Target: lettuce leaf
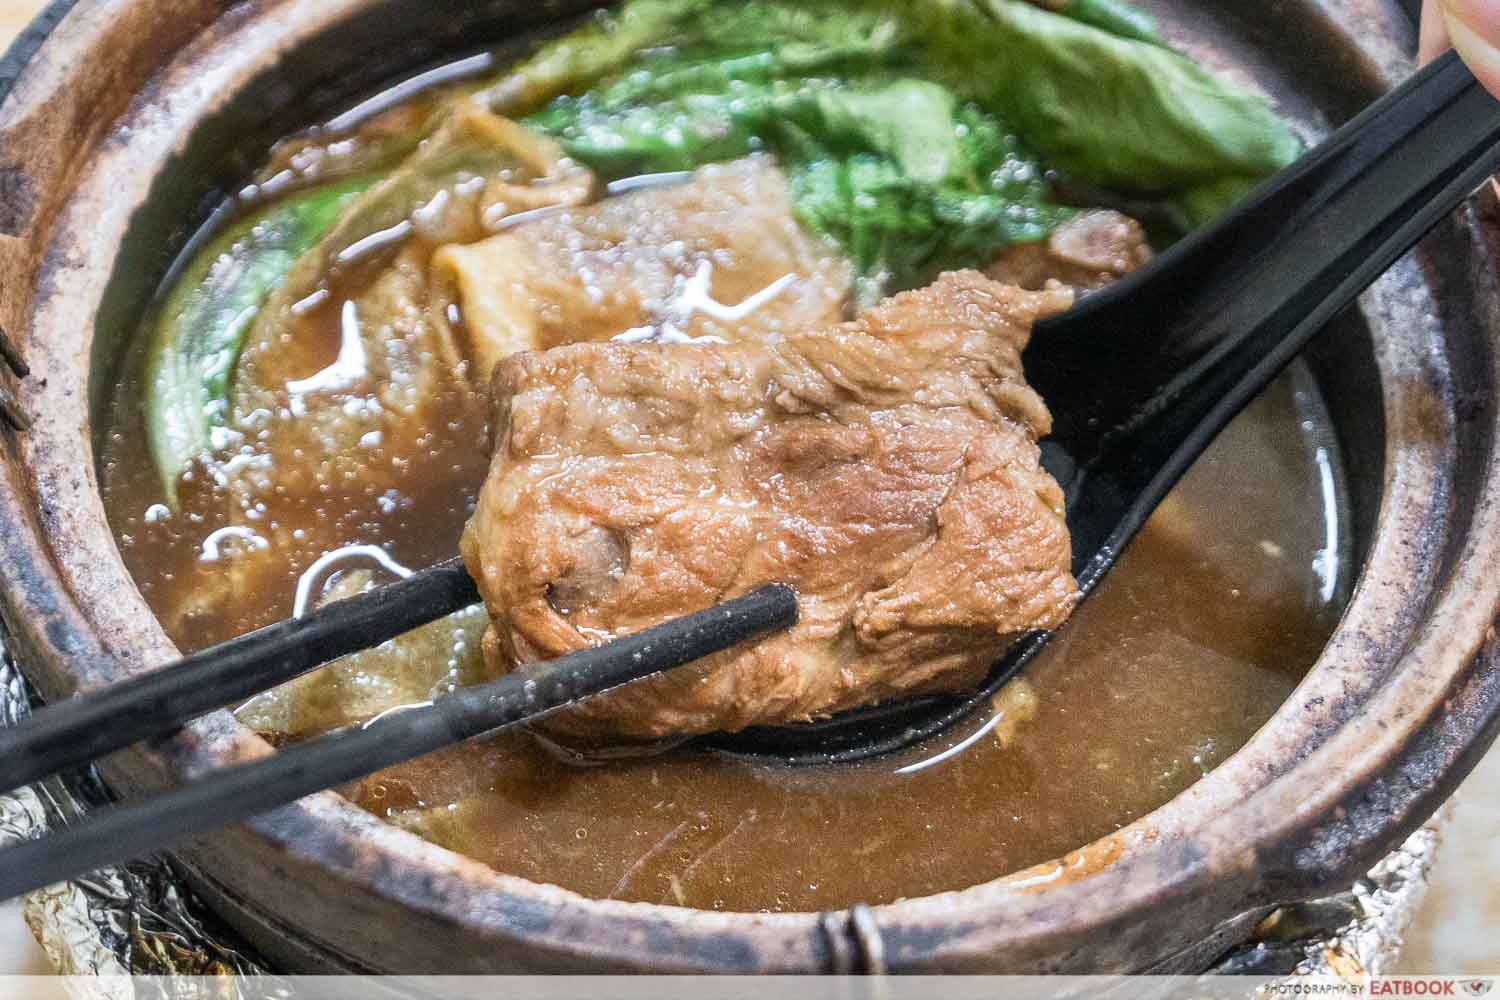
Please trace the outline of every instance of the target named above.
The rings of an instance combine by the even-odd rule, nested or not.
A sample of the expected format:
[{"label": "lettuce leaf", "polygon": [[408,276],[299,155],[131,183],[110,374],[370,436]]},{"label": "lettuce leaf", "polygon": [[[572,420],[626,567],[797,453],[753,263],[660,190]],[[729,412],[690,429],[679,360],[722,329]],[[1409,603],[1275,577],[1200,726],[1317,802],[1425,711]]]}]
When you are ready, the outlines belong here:
[{"label": "lettuce leaf", "polygon": [[612,10],[600,11],[590,24],[543,45],[535,54],[510,69],[475,96],[497,114],[514,117],[526,113],[557,96],[582,89],[621,67],[643,50],[676,33],[690,18],[714,5],[714,0],[631,0]]},{"label": "lettuce leaf", "polygon": [[1155,19],[1148,13],[1132,4],[1116,0],[1027,0],[1037,6],[1061,14],[1119,36],[1159,45],[1167,44],[1159,33]]},{"label": "lettuce leaf", "polygon": [[906,81],[890,85],[898,94],[850,89],[823,97],[825,118],[844,126],[845,145],[792,164],[790,171],[795,210],[804,225],[840,245],[856,269],[855,304],[863,309],[891,292],[927,284],[945,269],[979,265],[1008,243],[1039,241],[1073,214],[1073,210],[1053,203],[1041,168],[1003,124],[974,106],[956,107],[951,95],[931,84]]},{"label": "lettuce leaf", "polygon": [[175,506],[178,477],[194,457],[210,449],[213,429],[228,424],[228,389],[248,331],[260,307],[295,264],[335,222],[341,210],[374,182],[373,177],[359,177],[287,198],[230,226],[192,259],[161,308],[147,348],[145,410],[149,447],[167,498]]},{"label": "lettuce leaf", "polygon": [[1052,203],[1044,170],[1001,121],[973,106],[961,106],[951,90],[931,81],[776,77],[777,71],[792,74],[780,53],[765,52],[717,62],[666,57],[646,61],[636,75],[580,99],[559,101],[527,123],[553,133],[570,156],[607,176],[687,169],[764,150],[775,154],[790,178],[794,209],[806,227],[836,242],[850,258],[858,274],[857,305],[869,305],[886,293],[921,285],[946,268],[977,265],[1009,242],[1041,239],[1072,212]]},{"label": "lettuce leaf", "polygon": [[[1050,165],[1077,180],[1127,197],[1170,201],[1187,207],[1190,220],[1200,222],[1225,209],[1238,193],[1296,158],[1301,144],[1262,98],[1206,72],[1165,44],[1148,15],[1122,0],[757,0],[739,4],[681,0],[636,0],[621,7],[620,22],[659,29],[648,44],[644,28],[629,37],[595,28],[555,44],[577,50],[595,46],[617,60],[632,41],[640,43],[633,59],[621,59],[612,81],[607,73],[560,87],[557,92],[577,94],[596,80],[604,83],[581,100],[597,108],[647,102],[649,94],[682,93],[683,80],[651,79],[659,62],[640,53],[669,45],[676,57],[695,56],[699,91],[718,65],[720,83],[789,78],[800,62],[802,77],[816,71],[835,78],[857,74],[858,68],[944,83],[957,98],[1009,123]],[[717,147],[710,110],[689,99],[680,110],[698,130],[699,148],[740,148],[740,138],[726,133]],[[762,60],[752,74],[730,57]],[[642,126],[629,130],[632,141],[645,142],[650,131]],[[743,121],[720,121],[719,129],[744,128]],[[593,69],[611,60],[597,58],[584,61]],[[836,73],[827,68],[842,60],[846,68]],[[631,87],[638,89],[633,102],[624,100]],[[587,150],[602,156],[602,144]]]},{"label": "lettuce leaf", "polygon": [[[1071,213],[1054,200],[1048,170],[1118,195],[1170,204],[1189,226],[1206,223],[1300,153],[1300,143],[1262,98],[1213,76],[1168,47],[1147,14],[1122,0],[631,0],[545,46],[477,92],[484,106],[557,137],[570,156],[607,176],[688,168],[763,150],[775,153],[789,172],[797,211],[805,225],[842,245],[860,270],[862,300],[922,281],[939,268],[979,262],[1007,242],[1041,239]],[[433,140],[455,127],[451,108],[418,131],[428,139],[392,178],[357,200],[339,185],[291,200],[225,235],[192,264],[163,311],[150,359],[152,448],[170,493],[183,462],[203,449],[217,420],[246,331],[273,287],[322,274],[329,248],[402,215],[414,198],[460,168],[471,151]]]},{"label": "lettuce leaf", "polygon": [[[951,85],[959,95],[1005,117],[1048,162],[1078,180],[1133,197],[1172,199],[1196,189],[1220,189],[1232,178],[1255,182],[1288,164],[1301,153],[1301,144],[1262,98],[1221,81],[1168,47],[1103,30],[1092,24],[1017,0],[920,0],[906,7],[926,51],[923,62],[934,77]],[[1210,199],[1199,205],[1221,208]]]}]

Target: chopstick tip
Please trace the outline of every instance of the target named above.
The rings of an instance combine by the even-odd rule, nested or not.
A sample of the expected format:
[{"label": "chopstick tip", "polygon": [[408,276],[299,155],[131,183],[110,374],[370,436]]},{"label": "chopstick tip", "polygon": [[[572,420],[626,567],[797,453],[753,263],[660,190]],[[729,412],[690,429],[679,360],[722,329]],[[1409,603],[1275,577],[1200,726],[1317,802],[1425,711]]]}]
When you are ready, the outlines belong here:
[{"label": "chopstick tip", "polygon": [[19,349],[4,327],[0,325],[0,357],[18,378],[27,378],[30,374],[30,369]]},{"label": "chopstick tip", "polygon": [[0,385],[0,422],[19,432],[28,431],[32,425],[31,417],[22,409],[10,391]]}]

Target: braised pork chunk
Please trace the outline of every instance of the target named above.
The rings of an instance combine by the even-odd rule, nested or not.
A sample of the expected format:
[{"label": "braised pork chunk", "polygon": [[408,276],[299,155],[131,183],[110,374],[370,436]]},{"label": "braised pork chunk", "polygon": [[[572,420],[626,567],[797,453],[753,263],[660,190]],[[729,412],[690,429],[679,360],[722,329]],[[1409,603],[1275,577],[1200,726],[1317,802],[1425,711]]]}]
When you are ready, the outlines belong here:
[{"label": "braised pork chunk", "polygon": [[1083,293],[1103,288],[1149,262],[1153,255],[1143,227],[1135,220],[1114,210],[1096,209],[1081,214],[1058,228],[1046,239],[1039,242],[1013,244],[1000,251],[985,268],[985,273],[995,280],[1029,289],[1040,289],[1055,281]]},{"label": "braised pork chunk", "polygon": [[512,356],[495,371],[497,434],[493,466],[463,540],[463,552],[493,618],[485,653],[502,668],[588,646],[780,580],[798,588],[803,616],[795,630],[591,701],[548,722],[561,736],[590,741],[643,740],[805,720],[890,697],[971,687],[1017,635],[1063,622],[1076,598],[1060,489],[1038,465],[1037,438],[1049,429],[1050,414],[1022,377],[1019,357],[1034,319],[1067,308],[1068,292],[1025,292],[967,272],[946,275],[929,288],[896,296],[852,322],[721,344],[589,343]]}]

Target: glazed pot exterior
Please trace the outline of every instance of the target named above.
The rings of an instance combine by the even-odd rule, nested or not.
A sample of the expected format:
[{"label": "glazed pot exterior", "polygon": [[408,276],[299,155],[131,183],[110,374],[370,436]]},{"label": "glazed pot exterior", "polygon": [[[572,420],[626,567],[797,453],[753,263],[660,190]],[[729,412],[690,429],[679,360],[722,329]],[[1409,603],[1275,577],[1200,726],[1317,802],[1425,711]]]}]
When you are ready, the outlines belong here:
[{"label": "glazed pot exterior", "polygon": [[[197,886],[261,950],[288,971],[473,972],[1095,972],[1196,970],[1237,941],[1274,905],[1342,888],[1418,826],[1464,776],[1496,734],[1500,687],[1493,627],[1500,600],[1500,509],[1496,508],[1500,248],[1485,204],[1476,201],[1439,229],[1309,351],[1341,437],[1363,570],[1344,619],[1315,668],[1269,724],[1239,753],[1164,808],[1066,858],[970,889],[839,914],[730,914],[587,898],[503,874],[390,826],[327,792],[184,846],[176,856]],[[176,652],[130,580],[112,539],[97,487],[92,423],[154,284],[218,190],[234,182],[255,150],[402,69],[560,22],[583,4],[380,0],[266,1],[233,5],[204,0],[60,0],[0,66],[0,323],[19,342],[34,372],[15,388],[35,427],[0,439],[0,610],[28,674],[49,700],[97,688],[174,658]],[[1248,11],[1233,3],[1153,3],[1179,44],[1268,90],[1310,141],[1409,70],[1411,26],[1397,4],[1378,0],[1308,0]],[[119,791],[140,794],[272,750],[224,712],[107,760],[104,774]]]}]

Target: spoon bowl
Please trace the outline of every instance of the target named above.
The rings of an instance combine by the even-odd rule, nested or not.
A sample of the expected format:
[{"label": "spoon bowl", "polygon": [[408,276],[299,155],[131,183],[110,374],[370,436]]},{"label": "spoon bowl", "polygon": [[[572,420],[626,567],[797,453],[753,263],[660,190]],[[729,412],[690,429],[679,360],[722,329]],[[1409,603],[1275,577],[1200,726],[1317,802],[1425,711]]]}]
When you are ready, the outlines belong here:
[{"label": "spoon bowl", "polygon": [[[1025,360],[1027,377],[1055,414],[1053,432],[1042,444],[1043,464],[1064,489],[1079,596],[1087,598],[1166,495],[1235,415],[1277,376],[1327,323],[1500,167],[1500,104],[1480,86],[1455,53],[1449,52],[1388,93],[1313,150],[1262,185],[1227,217],[1178,243],[1143,269],[1036,326]],[[702,739],[703,747],[801,765],[852,761],[900,750],[932,737],[982,707],[1044,647],[1051,633],[1023,636],[971,695],[882,703],[804,725],[756,728]]]}]

